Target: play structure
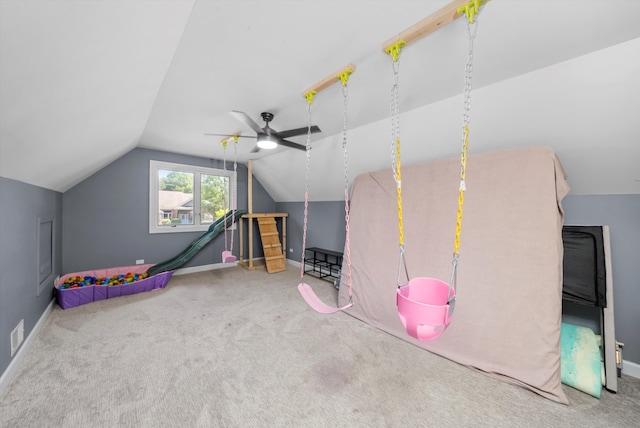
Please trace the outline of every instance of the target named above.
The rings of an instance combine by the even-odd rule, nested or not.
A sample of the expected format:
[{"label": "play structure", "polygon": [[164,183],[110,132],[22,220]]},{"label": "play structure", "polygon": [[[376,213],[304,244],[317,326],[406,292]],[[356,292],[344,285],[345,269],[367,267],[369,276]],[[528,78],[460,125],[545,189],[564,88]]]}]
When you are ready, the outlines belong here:
[{"label": "play structure", "polygon": [[[248,211],[239,217],[240,241],[239,255],[240,259],[238,265],[248,270],[252,270],[266,268],[268,273],[274,273],[281,272],[286,270],[285,249],[286,251],[286,221],[288,213],[253,213],[252,194],[252,163],[250,159],[248,162]],[[254,258],[254,219],[258,223],[264,259]],[[248,236],[248,259],[244,260],[244,251],[243,226],[244,220],[247,220]],[[277,219],[280,219],[282,230],[281,236],[277,226]],[[280,235],[282,238],[282,244],[280,241]]]},{"label": "play structure", "polygon": [[[232,253],[236,220],[239,228],[239,258],[238,265],[248,270],[266,268],[268,273],[274,273],[286,270],[285,250],[286,246],[286,223],[287,213],[253,213],[253,184],[252,163],[250,159],[247,164],[248,170],[248,211],[243,211],[240,216],[236,216],[235,207],[237,203],[237,191],[234,186],[231,196],[231,211],[225,214],[225,219],[231,213],[231,227],[225,227],[224,231],[225,239],[224,249],[222,256],[222,263],[234,263],[237,259]],[[238,138],[242,137],[239,132],[231,136],[226,136],[221,141],[223,148],[223,166],[226,171],[226,151],[228,143],[233,139],[234,145],[234,176],[237,176],[237,150]],[[264,258],[254,258],[254,220],[258,223]],[[244,260],[244,220],[247,220],[248,238],[248,259]],[[243,112],[231,112],[242,121],[257,127],[250,118]],[[282,244],[277,227],[277,220],[279,218],[282,225]],[[288,136],[300,130],[290,130],[282,132]],[[313,132],[319,132],[319,128],[313,127]],[[262,113],[268,117],[271,113]]]},{"label": "play structure", "polygon": [[[351,64],[305,91],[309,119],[306,148],[306,179],[299,292],[310,307],[323,315],[343,312],[421,348],[505,382],[519,385],[551,400],[567,404],[561,381],[600,397],[602,366],[596,336],[590,331],[561,323],[564,267],[563,214],[561,202],[569,190],[563,169],[555,152],[544,146],[469,155],[470,113],[475,27],[482,0],[457,0],[383,44],[383,49],[392,59],[394,81],[391,91],[391,169],[360,174],[353,181],[349,198],[347,150],[347,107],[348,79],[356,68]],[[467,17],[468,55],[465,73],[460,157],[402,166],[401,158],[399,87],[399,56],[406,46],[461,17]],[[312,105],[318,92],[339,81],[343,84],[343,124],[345,235],[344,253],[335,253],[341,262],[338,272],[340,283],[337,305],[331,306],[319,299],[305,279],[309,201],[309,174],[311,162]],[[157,284],[145,285],[139,291],[163,287],[174,269],[181,266],[218,234],[225,233],[224,263],[232,259],[235,220],[240,225],[239,265],[250,270],[266,267],[269,273],[285,270],[286,213],[252,213],[252,164],[248,163],[248,212],[230,210],[178,256],[153,266],[120,268],[128,272],[84,272],[68,278],[70,287],[60,287],[59,294],[74,290],[86,291],[86,299],[108,298],[109,288],[119,286],[121,295],[136,292],[130,285],[156,278]],[[605,372],[615,371],[615,340],[612,306],[604,313]],[[254,220],[258,222],[265,260],[254,260]],[[613,300],[612,289],[594,291],[593,305],[605,309],[607,299]],[[248,260],[244,259],[243,220],[248,220]],[[463,206],[465,210],[464,263],[460,262]],[[615,374],[607,373],[607,387],[616,388]],[[579,370],[588,373],[587,379],[573,376]],[[313,267],[317,264],[316,255],[321,249],[313,248]],[[449,252],[454,225],[453,255]],[[231,246],[227,246],[227,231],[231,232]],[[467,193],[467,176],[473,190]],[[277,221],[282,225],[282,243]],[[588,276],[605,276],[601,271]]]},{"label": "play structure", "polygon": [[[432,17],[402,33],[383,45],[383,50],[393,59],[394,81],[391,92],[392,164],[393,177],[396,185],[399,239],[399,256],[396,303],[399,317],[408,334],[419,340],[431,340],[440,336],[448,326],[453,316],[456,297],[456,287],[464,194],[466,190],[466,172],[469,135],[470,102],[472,74],[473,45],[476,29],[476,16],[479,12],[482,1],[476,0],[469,3],[455,2]],[[432,277],[419,277],[410,279],[407,266],[404,239],[402,193],[399,90],[399,59],[402,49],[412,42],[447,24],[460,16],[466,16],[468,21],[467,29],[469,44],[468,60],[465,71],[463,128],[455,236],[451,275],[448,283]],[[303,93],[309,105],[309,129],[307,141],[307,162],[301,272],[301,282],[298,287],[306,302],[316,311],[325,314],[346,310],[353,306],[351,271],[349,225],[349,206],[347,156],[347,80],[356,68],[352,64],[330,76]],[[349,300],[343,305],[336,308],[327,305],[318,298],[308,284],[304,283],[304,275],[309,192],[308,185],[310,162],[311,113],[313,100],[316,94],[336,81],[342,81],[344,102],[343,143],[345,170],[345,205],[346,233],[345,254],[347,287]]]},{"label": "play structure", "polygon": [[164,288],[175,271],[186,263],[206,245],[226,229],[231,227],[231,223],[247,212],[242,210],[233,210],[226,213],[212,224],[205,233],[197,238],[176,256],[157,264],[136,265],[84,271],[67,274],[62,276],[56,281],[55,286],[58,303],[63,309],[67,309],[95,301]]},{"label": "play structure", "polygon": [[230,228],[232,223],[246,212],[242,210],[233,210],[228,212],[210,225],[208,229],[204,234],[197,238],[182,251],[174,257],[152,266],[148,271],[149,275],[155,275],[162,272],[171,271],[181,267],[198,253],[203,247],[220,234],[224,232],[226,228]]},{"label": "play structure", "polygon": [[[223,234],[225,238],[222,263],[233,263],[237,259],[232,253],[236,223],[240,229],[239,246],[240,266],[253,270],[265,266],[270,273],[286,270],[283,250],[286,246],[286,221],[287,213],[252,213],[252,184],[251,161],[249,161],[248,173],[249,181],[249,194],[248,211],[236,209],[237,199],[237,189],[233,187],[229,200],[231,209],[209,226],[206,232],[194,240],[177,255],[157,264],[137,265],[70,273],[63,276],[55,283],[56,292],[60,306],[65,309],[104,299],[143,292],[165,287],[175,270],[183,266],[217,236]],[[263,264],[253,258],[253,219],[258,221],[264,253]],[[248,219],[249,241],[249,261],[243,260],[243,219]],[[224,152],[223,166],[226,171],[226,147],[230,137],[222,141]],[[276,218],[280,218],[282,223],[282,245],[280,241]],[[237,174],[237,150],[234,155],[234,175]],[[234,142],[234,149],[237,142],[237,135],[231,137]]]},{"label": "play structure", "polygon": [[[393,60],[395,81],[391,96],[392,145],[392,169],[358,175],[352,183],[349,215],[351,287],[340,287],[337,306],[346,313],[422,348],[501,380],[522,386],[555,401],[566,403],[560,376],[560,332],[562,280],[562,199],[568,192],[564,171],[555,153],[546,147],[512,150],[468,156],[470,99],[474,33],[478,11],[484,2],[455,1],[383,44],[383,50],[394,58],[406,46],[438,29],[466,15],[469,46],[463,101],[464,105],[461,154],[458,158],[401,166],[397,92],[397,60]],[[465,211],[464,245],[460,245],[463,202]],[[396,271],[389,269],[390,260],[398,260],[398,243],[400,256]],[[449,251],[454,224],[455,228],[453,260]],[[347,284],[346,259],[343,264],[341,282]],[[464,252],[464,263],[458,264],[461,247]],[[455,304],[455,322],[451,322]],[[435,278],[449,278],[448,283]]]},{"label": "play structure", "polygon": [[[348,79],[355,69],[351,64],[333,75],[325,79],[304,93],[308,103],[308,112],[309,122],[306,146],[306,171],[302,250],[299,291],[309,306],[319,313],[330,314],[345,310],[353,306],[350,248],[349,217],[348,161],[347,152],[347,107]],[[346,279],[349,300],[344,305],[337,307],[330,306],[325,303],[315,294],[310,286],[304,282],[306,249],[309,196],[309,178],[311,151],[311,140],[312,106],[315,95],[321,90],[337,81],[341,81],[343,97],[343,117],[342,144],[344,156],[344,185],[346,237],[345,245]]]}]

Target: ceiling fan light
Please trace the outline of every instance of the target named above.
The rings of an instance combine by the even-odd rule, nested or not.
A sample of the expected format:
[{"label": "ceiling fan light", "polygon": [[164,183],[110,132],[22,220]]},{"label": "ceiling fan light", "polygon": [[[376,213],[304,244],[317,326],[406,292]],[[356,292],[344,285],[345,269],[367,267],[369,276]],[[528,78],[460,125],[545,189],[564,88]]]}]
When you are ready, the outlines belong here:
[{"label": "ceiling fan light", "polygon": [[272,137],[268,136],[264,136],[264,137],[259,138],[257,142],[257,146],[262,149],[274,149],[277,147],[277,143]]}]

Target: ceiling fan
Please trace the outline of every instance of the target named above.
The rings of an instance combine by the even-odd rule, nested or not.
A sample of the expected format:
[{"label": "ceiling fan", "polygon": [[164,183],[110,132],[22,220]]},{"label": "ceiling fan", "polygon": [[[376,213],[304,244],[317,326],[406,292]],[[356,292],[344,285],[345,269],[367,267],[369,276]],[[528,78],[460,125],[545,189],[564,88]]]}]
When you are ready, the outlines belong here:
[{"label": "ceiling fan", "polygon": [[[306,150],[306,146],[286,140],[288,138],[307,134],[308,127],[299,128],[278,132],[269,127],[269,122],[273,121],[274,115],[269,112],[260,113],[262,118],[266,124],[262,128],[244,112],[236,111],[231,111],[230,114],[238,120],[251,128],[257,135],[254,137],[238,136],[242,138],[257,138],[257,143],[251,153],[259,152],[262,149],[275,149],[279,144],[284,146],[301,150]],[[311,127],[311,133],[321,132],[319,128],[315,125]],[[224,136],[230,136],[225,134],[217,134],[205,133],[205,135]]]}]

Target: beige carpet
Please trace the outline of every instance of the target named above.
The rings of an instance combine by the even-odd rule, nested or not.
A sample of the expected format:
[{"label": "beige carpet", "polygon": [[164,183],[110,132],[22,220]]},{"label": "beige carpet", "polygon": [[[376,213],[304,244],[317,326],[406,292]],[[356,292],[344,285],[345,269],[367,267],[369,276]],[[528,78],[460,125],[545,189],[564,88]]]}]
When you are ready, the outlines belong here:
[{"label": "beige carpet", "polygon": [[[565,386],[571,405],[556,404],[519,387],[500,382],[422,350],[341,313],[326,316],[310,311],[298,293],[299,271],[291,266],[289,271],[271,275],[261,270],[251,272],[236,267],[174,277],[166,289],[97,302],[65,311],[56,306],[0,402],[0,427],[463,427],[632,427],[640,422],[640,379],[621,378],[619,394],[604,393],[600,400]],[[335,301],[336,292],[331,283],[306,276],[307,280],[327,303]]]}]

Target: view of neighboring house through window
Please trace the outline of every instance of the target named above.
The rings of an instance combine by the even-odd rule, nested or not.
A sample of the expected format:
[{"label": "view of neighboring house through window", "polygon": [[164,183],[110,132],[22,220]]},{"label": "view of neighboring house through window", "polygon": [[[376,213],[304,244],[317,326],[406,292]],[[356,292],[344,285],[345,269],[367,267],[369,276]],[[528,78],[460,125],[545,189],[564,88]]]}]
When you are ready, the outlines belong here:
[{"label": "view of neighboring house through window", "polygon": [[205,230],[214,222],[228,212],[235,203],[233,196],[236,183],[236,178],[233,171],[229,171],[216,169],[156,161],[151,160],[150,165],[150,217],[149,229],[150,233],[164,233]]}]

